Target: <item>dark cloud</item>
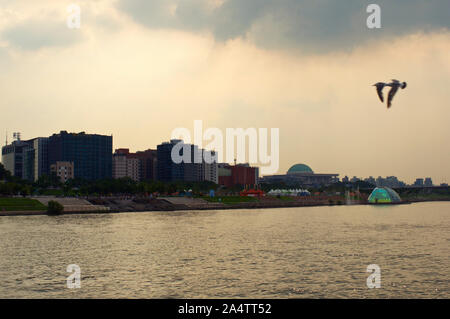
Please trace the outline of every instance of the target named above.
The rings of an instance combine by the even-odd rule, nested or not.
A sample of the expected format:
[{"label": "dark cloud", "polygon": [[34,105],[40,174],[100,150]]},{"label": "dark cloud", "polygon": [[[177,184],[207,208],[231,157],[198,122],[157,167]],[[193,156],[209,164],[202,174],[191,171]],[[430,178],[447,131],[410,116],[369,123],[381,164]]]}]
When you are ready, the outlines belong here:
[{"label": "dark cloud", "polygon": [[[151,28],[170,28],[197,31],[209,30],[217,39],[222,41],[238,37],[247,37],[263,47],[293,47],[317,51],[327,51],[353,47],[362,42],[383,37],[450,27],[450,0],[444,0],[348,0],[344,1],[328,0],[226,0],[223,5],[213,10],[207,4],[207,0],[176,0],[172,1],[162,0],[118,0],[118,7],[138,22]],[[366,20],[369,14],[365,10],[370,3],[378,3],[382,9],[382,29],[371,30],[366,27]],[[176,10],[170,10],[170,3],[176,6]]]},{"label": "dark cloud", "polygon": [[65,20],[52,22],[47,20],[29,20],[25,22],[8,28],[1,33],[2,38],[6,40],[10,45],[26,50],[34,50],[46,47],[50,47],[69,46],[79,41],[82,37],[80,29],[69,29],[67,26]]}]

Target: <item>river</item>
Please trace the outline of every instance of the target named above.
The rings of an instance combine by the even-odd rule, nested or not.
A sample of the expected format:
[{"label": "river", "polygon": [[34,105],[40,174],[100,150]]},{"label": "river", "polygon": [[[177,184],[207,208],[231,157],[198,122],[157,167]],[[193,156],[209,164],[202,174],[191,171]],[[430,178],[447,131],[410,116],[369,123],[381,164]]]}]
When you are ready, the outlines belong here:
[{"label": "river", "polygon": [[[0,298],[450,298],[450,202],[430,202],[393,206],[333,206],[251,210],[193,211],[51,216],[26,216],[0,217]],[[66,282],[68,264],[77,264],[81,271],[81,288],[69,289]],[[368,276],[367,267],[371,263],[380,267],[381,288],[368,289],[366,282]]]}]

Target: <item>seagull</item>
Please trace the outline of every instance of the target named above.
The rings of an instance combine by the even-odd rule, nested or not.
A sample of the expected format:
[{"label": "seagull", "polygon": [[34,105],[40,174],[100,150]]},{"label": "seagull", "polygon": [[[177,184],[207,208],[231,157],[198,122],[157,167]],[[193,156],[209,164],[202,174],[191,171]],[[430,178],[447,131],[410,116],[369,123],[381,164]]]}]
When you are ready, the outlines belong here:
[{"label": "seagull", "polygon": [[403,89],[406,88],[407,84],[406,82],[401,82],[393,78],[391,83],[378,82],[372,86],[376,86],[377,92],[378,95],[382,103],[383,102],[384,102],[383,92],[382,92],[384,87],[387,86],[391,87],[391,88],[388,94],[387,107],[388,108],[390,108],[392,104],[392,101],[399,88]]},{"label": "seagull", "polygon": [[379,82],[375,84],[372,86],[376,86],[377,92],[378,95],[382,103],[383,102],[384,102],[383,92],[382,91],[383,89],[386,85],[387,84],[383,82]]},{"label": "seagull", "polygon": [[402,83],[399,81],[394,79],[391,81],[393,82],[387,85],[392,87],[388,94],[388,98],[387,107],[390,108],[392,104],[392,101],[399,87],[402,89],[406,88],[407,84],[406,82],[402,82]]}]

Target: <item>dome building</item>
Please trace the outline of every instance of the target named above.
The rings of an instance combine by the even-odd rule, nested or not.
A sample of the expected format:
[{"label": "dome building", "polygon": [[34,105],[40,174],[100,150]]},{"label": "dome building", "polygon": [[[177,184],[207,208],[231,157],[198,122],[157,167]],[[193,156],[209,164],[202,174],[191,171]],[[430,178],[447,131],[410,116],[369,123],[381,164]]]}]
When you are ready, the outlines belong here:
[{"label": "dome building", "polygon": [[290,174],[307,173],[313,173],[312,169],[307,165],[303,164],[296,164],[292,166],[291,167],[287,172],[288,176]]},{"label": "dome building", "polygon": [[283,183],[287,185],[316,186],[329,185],[333,183],[338,181],[339,174],[320,174],[316,173],[307,165],[302,163],[298,163],[290,167],[286,174],[282,175],[275,175],[265,176],[259,181],[262,183]]},{"label": "dome building", "polygon": [[399,195],[392,189],[388,187],[378,187],[373,190],[368,199],[369,204],[386,204],[399,203],[402,201]]}]

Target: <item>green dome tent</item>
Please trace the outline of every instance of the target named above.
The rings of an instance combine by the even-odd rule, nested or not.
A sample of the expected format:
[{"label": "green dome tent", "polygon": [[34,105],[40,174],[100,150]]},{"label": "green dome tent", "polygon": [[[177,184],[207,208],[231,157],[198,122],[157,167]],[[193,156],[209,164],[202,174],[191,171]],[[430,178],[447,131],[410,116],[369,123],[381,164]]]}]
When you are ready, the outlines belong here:
[{"label": "green dome tent", "polygon": [[368,199],[369,203],[373,204],[394,203],[399,203],[402,201],[400,197],[395,191],[390,188],[386,187],[378,187],[373,190]]}]

